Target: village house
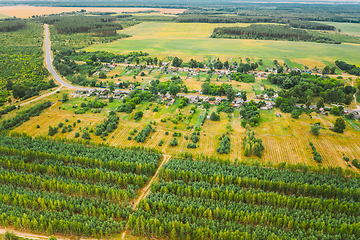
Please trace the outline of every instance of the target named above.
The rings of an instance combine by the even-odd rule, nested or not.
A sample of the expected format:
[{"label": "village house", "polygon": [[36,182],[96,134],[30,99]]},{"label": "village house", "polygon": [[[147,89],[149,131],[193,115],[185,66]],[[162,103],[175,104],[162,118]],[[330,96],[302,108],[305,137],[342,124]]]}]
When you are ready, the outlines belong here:
[{"label": "village house", "polygon": [[208,102],[209,102],[209,97],[207,95],[204,99],[203,97],[203,103]]},{"label": "village house", "polygon": [[236,99],[232,102],[232,106],[235,108],[240,108],[243,104],[244,101],[241,99]]}]

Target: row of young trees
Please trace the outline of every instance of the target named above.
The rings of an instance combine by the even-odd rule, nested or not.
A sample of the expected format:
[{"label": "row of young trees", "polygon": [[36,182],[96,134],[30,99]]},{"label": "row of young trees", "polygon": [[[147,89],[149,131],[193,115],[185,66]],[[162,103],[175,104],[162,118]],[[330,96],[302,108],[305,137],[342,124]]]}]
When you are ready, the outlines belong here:
[{"label": "row of young trees", "polygon": [[[360,200],[356,195],[356,190],[340,189],[334,186],[313,184],[313,180],[337,178],[358,182],[360,179],[326,173],[320,174],[292,171],[281,169],[247,165],[241,166],[195,161],[191,159],[179,160],[174,159],[164,165],[164,169],[160,173],[160,182],[152,186],[150,195],[139,203],[138,211],[129,216],[128,225],[135,235],[176,239],[342,239],[355,239],[360,237],[359,224]],[[285,181],[275,180],[286,172],[288,179],[280,177]],[[270,173],[263,181],[263,171]],[[236,177],[240,171],[244,173],[243,177]],[[245,173],[244,169],[250,169]]]},{"label": "row of young trees", "polygon": [[[91,159],[102,164],[111,164],[107,166],[115,166],[122,162],[142,164],[140,165],[149,164],[157,168],[160,159],[162,154],[154,150],[146,149],[129,148],[121,149],[104,145],[95,145],[90,147],[86,144],[80,144],[76,141],[72,141],[64,139],[58,140],[52,140],[45,137],[38,137],[32,138],[31,136],[25,135],[13,134],[13,136],[9,136],[0,134],[0,146],[8,148],[13,148],[27,152],[31,149],[32,151],[45,153],[48,154],[68,156],[64,159],[71,159],[72,157],[75,159]],[[83,160],[82,165],[87,161]]]},{"label": "row of young trees", "polygon": [[141,188],[152,174],[156,171],[160,154],[148,150],[132,149],[119,149],[103,146],[90,146],[79,143],[59,142],[38,138],[34,139],[25,135],[14,137],[10,137],[6,135],[0,135],[0,200],[1,204],[0,225],[30,231],[49,234],[59,233],[61,234],[94,237],[100,238],[121,232],[132,210],[128,202],[130,198],[135,196],[137,190]]},{"label": "row of young trees", "polygon": [[17,114],[14,118],[6,120],[3,121],[0,127],[0,131],[5,130],[9,130],[15,127],[21,126],[20,125],[24,122],[29,121],[31,117],[37,116],[45,109],[51,106],[51,102],[49,101],[45,101],[45,102],[38,104],[28,109]]},{"label": "row of young trees", "polygon": [[0,110],[0,118],[2,114],[3,115],[4,115],[16,109],[16,106],[14,105],[9,105],[11,106],[6,106],[5,108]]},{"label": "row of young trees", "polygon": [[225,185],[233,183],[243,186],[261,188],[268,190],[277,191],[281,189],[297,193],[298,189],[302,195],[310,194],[311,195],[330,197],[336,198],[336,196],[341,198],[346,196],[342,193],[346,193],[347,197],[353,197],[354,201],[360,201],[360,194],[356,192],[360,187],[359,177],[355,177],[347,178],[345,174],[337,175],[329,173],[308,172],[310,171],[298,172],[295,168],[293,171],[285,169],[280,169],[275,166],[271,168],[261,167],[263,166],[239,165],[240,166],[221,164],[217,163],[174,159],[166,164],[163,172],[161,172],[162,177],[165,181],[184,180],[185,182],[194,181],[206,181],[210,183]]},{"label": "row of young trees", "polygon": [[145,128],[140,131],[134,138],[137,142],[141,142],[144,143],[151,132],[155,132],[155,129],[149,124],[147,124]]},{"label": "row of young trees", "polygon": [[246,128],[247,132],[246,131],[246,135],[244,138],[243,145],[244,151],[244,155],[248,157],[252,155],[255,155],[261,158],[262,156],[262,152],[264,149],[264,147],[260,138],[255,138],[254,133],[247,124]]},{"label": "row of young trees", "polygon": [[59,166],[65,166],[69,168],[75,169],[84,168],[90,168],[101,169],[104,171],[123,173],[132,173],[138,175],[144,175],[149,176],[153,175],[156,171],[156,167],[154,163],[148,163],[130,162],[128,158],[136,157],[136,155],[127,154],[127,156],[123,156],[122,161],[103,161],[99,159],[92,159],[85,157],[78,157],[60,154],[47,153],[40,151],[33,151],[28,149],[24,151],[13,148],[0,147],[0,154],[10,157],[11,156],[15,156],[22,160],[26,162],[32,162],[40,164],[51,164]]}]

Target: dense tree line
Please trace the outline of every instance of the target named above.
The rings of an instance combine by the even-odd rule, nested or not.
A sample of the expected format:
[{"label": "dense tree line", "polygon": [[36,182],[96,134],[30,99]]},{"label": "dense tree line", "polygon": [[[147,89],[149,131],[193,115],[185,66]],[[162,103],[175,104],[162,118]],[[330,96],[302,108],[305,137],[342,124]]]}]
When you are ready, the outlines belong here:
[{"label": "dense tree line", "polygon": [[25,20],[17,19],[6,19],[1,21],[0,22],[0,32],[3,32],[16,31],[20,29],[25,29],[26,27],[26,22]]},{"label": "dense tree line", "polygon": [[191,22],[210,23],[234,23],[238,22],[247,23],[264,23],[268,22],[270,23],[274,22],[278,22],[279,20],[272,17],[264,17],[250,16],[246,17],[242,16],[220,15],[215,15],[195,14],[189,14],[185,15],[182,15],[175,19],[174,20],[181,23]]},{"label": "dense tree line", "polygon": [[9,130],[15,127],[19,126],[24,122],[29,121],[31,117],[37,116],[45,109],[51,106],[51,102],[50,101],[46,101],[46,102],[41,103],[34,106],[28,109],[17,114],[14,118],[6,120],[3,121],[0,127],[0,131],[3,130]]},{"label": "dense tree line", "polygon": [[16,106],[14,105],[10,105],[12,106],[7,106],[3,109],[0,110],[0,118],[2,114],[3,115],[4,115],[16,109]]},{"label": "dense tree line", "polygon": [[[174,159],[164,165],[164,169],[160,173],[160,182],[152,186],[150,195],[140,202],[138,211],[129,216],[128,225],[135,235],[175,239],[344,239],[355,239],[360,237],[358,226],[360,207],[359,196],[356,192],[359,185],[359,179],[326,173],[300,172],[274,168],[266,168],[259,166],[240,165],[240,166],[188,160],[178,160]],[[350,189],[341,184],[348,181],[357,182],[357,187]],[[329,181],[335,183],[330,185]]]},{"label": "dense tree line", "polygon": [[94,16],[56,16],[52,17],[41,18],[41,21],[48,24],[53,24],[57,32],[61,34],[71,34],[76,33],[91,32],[97,36],[111,36],[116,35],[116,30],[120,30],[123,29],[121,25],[115,21],[118,19],[116,17]]},{"label": "dense tree line", "polygon": [[357,65],[352,65],[347,63],[343,61],[336,60],[335,63],[340,69],[348,73],[358,76],[360,76],[360,67],[355,66]]},{"label": "dense tree line", "polygon": [[272,40],[285,39],[291,41],[303,41],[320,42],[340,44],[342,42],[337,42],[330,38],[323,35],[316,35],[312,34],[305,30],[293,28],[289,26],[281,25],[268,25],[255,24],[245,27],[223,27],[215,28],[211,37],[216,38],[218,37],[254,39],[259,39]]},{"label": "dense tree line", "polygon": [[336,28],[334,26],[326,24],[316,22],[304,21],[295,21],[293,20],[288,22],[289,25],[294,28],[308,29],[319,30],[329,30],[334,31]]}]

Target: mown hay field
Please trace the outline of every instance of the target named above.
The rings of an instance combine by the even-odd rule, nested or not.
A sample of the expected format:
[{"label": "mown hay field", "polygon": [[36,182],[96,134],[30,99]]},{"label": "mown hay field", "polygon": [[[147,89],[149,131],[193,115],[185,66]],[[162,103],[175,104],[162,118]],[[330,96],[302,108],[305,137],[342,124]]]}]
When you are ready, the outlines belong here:
[{"label": "mown hay field", "polygon": [[[265,148],[262,158],[244,156],[243,147],[243,139],[246,131],[241,125],[241,120],[237,109],[230,119],[228,114],[220,113],[220,122],[207,119],[200,132],[200,140],[196,149],[188,149],[186,144],[191,143],[190,139],[186,140],[184,136],[190,137],[193,131],[186,128],[201,121],[200,116],[203,110],[199,109],[192,117],[189,112],[191,105],[187,106],[181,110],[177,108],[179,101],[169,107],[159,105],[159,111],[154,113],[152,109],[158,104],[144,102],[137,106],[136,111],[142,110],[145,114],[140,121],[134,122],[134,114],[118,113],[120,121],[117,129],[109,134],[105,140],[95,134],[96,125],[102,123],[108,112],[115,109],[120,101],[115,101],[103,109],[101,113],[95,114],[90,112],[83,114],[76,115],[71,105],[80,104],[83,100],[71,98],[69,102],[65,103],[56,102],[61,97],[61,93],[49,97],[51,101],[55,103],[51,108],[47,109],[37,117],[33,118],[11,131],[18,132],[23,132],[33,136],[47,135],[49,126],[55,127],[61,122],[66,125],[76,125],[71,132],[61,133],[61,127],[53,138],[65,138],[74,139],[75,132],[81,132],[87,127],[94,130],[90,135],[94,143],[106,143],[110,145],[119,147],[140,146],[157,149],[166,154],[174,156],[181,153],[188,152],[194,155],[217,156],[224,159],[253,160],[276,163],[283,162],[294,163],[304,163],[314,166],[319,165],[313,159],[309,141],[313,143],[323,159],[322,166],[328,166],[350,168],[356,171],[355,167],[343,160],[343,155],[351,159],[360,159],[360,138],[356,122],[348,122],[344,134],[335,133],[328,129],[334,122],[337,117],[312,114],[311,116],[302,114],[299,119],[294,119],[288,114],[283,113],[281,118],[276,117],[277,109],[270,111],[261,111],[261,126],[253,128],[256,136],[262,139]],[[151,132],[144,143],[137,143],[134,139],[137,133],[133,135],[130,134],[135,128],[138,132],[151,122],[156,121],[155,132]],[[231,150],[229,154],[219,155],[216,150],[220,143],[219,138],[228,131],[231,139]],[[310,133],[310,125],[320,121],[322,128],[321,133],[318,137]],[[181,133],[176,147],[169,146],[174,132]],[[183,119],[176,124],[171,121],[181,112]],[[211,107],[209,113],[216,111],[216,107]],[[158,146],[161,140],[164,142],[162,146]],[[167,122],[161,122],[165,117]],[[14,116],[14,112],[9,116]],[[230,125],[233,130],[229,130]],[[76,122],[79,118],[80,123]],[[40,128],[35,127],[39,124]],[[128,140],[129,135],[132,139]]]},{"label": "mown hay field", "polygon": [[360,63],[357,52],[360,52],[360,45],[354,44],[322,44],[310,42],[277,41],[265,40],[239,39],[217,39],[209,38],[214,28],[221,26],[245,26],[248,24],[220,24],[198,23],[173,23],[145,22],[120,31],[118,32],[134,36],[129,38],[110,43],[100,44],[86,48],[87,51],[95,51],[99,50],[117,53],[127,53],[133,51],[143,51],[162,58],[169,56],[177,56],[187,61],[193,58],[200,60],[205,56],[214,56],[224,60],[236,57],[245,57],[268,60],[274,59],[283,60],[288,59],[292,61],[294,65],[301,64],[311,67],[320,66],[324,66],[323,61],[333,62],[339,59],[356,64]]}]

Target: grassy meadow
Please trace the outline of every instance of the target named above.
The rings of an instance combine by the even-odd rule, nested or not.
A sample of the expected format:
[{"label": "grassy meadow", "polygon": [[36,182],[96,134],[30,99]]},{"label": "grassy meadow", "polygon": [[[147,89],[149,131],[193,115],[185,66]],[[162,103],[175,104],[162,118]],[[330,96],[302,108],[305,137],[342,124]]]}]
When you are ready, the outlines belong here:
[{"label": "grassy meadow", "polygon": [[214,56],[219,57],[223,60],[238,57],[245,57],[269,60],[274,59],[290,61],[299,64],[303,64],[310,67],[319,66],[324,66],[323,62],[333,62],[338,59],[345,60],[352,63],[359,64],[358,52],[360,52],[360,45],[354,44],[342,44],[338,45],[307,42],[276,41],[264,40],[238,39],[213,39],[209,37],[215,27],[224,26],[245,26],[249,24],[219,24],[197,23],[175,23],[145,22],[120,31],[118,33],[129,34],[133,37],[109,43],[96,45],[86,48],[87,51],[96,51],[100,50],[118,53],[125,53],[133,51],[144,51],[149,53],[154,56],[164,58],[168,56],[177,56],[182,58],[186,61],[192,58],[201,59],[205,56]]},{"label": "grassy meadow", "polygon": [[11,17],[12,16],[5,15],[0,13],[0,19],[3,19]]},{"label": "grassy meadow", "polygon": [[[105,141],[95,134],[96,125],[102,123],[109,111],[115,110],[120,101],[115,99],[112,104],[105,100],[99,100],[109,104],[102,109],[101,113],[95,113],[75,114],[74,104],[81,104],[84,100],[80,98],[72,98],[66,103],[57,102],[61,98],[62,92],[46,98],[56,103],[39,115],[11,131],[18,132],[23,132],[33,136],[47,135],[49,126],[55,127],[61,122],[67,125],[77,124],[71,132],[61,133],[60,128],[53,138],[65,138],[74,139],[75,132],[81,132],[86,128],[94,130],[90,135],[94,143],[106,143],[112,146],[122,147],[135,146],[141,146],[158,149],[164,153],[174,156],[180,153],[189,152],[195,155],[217,156],[224,159],[255,160],[276,163],[283,162],[294,163],[305,163],[312,166],[318,165],[313,159],[309,142],[313,142],[323,159],[322,166],[328,166],[350,168],[357,171],[354,167],[343,160],[343,156],[347,156],[351,159],[360,158],[360,134],[360,124],[356,121],[347,121],[346,131],[342,134],[335,133],[327,128],[333,126],[336,116],[325,116],[312,113],[311,117],[303,113],[299,119],[294,119],[288,114],[282,113],[282,117],[278,118],[275,114],[281,111],[277,109],[270,111],[261,110],[261,125],[253,128],[256,136],[262,139],[265,148],[262,158],[244,156],[243,147],[243,141],[245,130],[241,125],[241,119],[239,119],[239,109],[232,114],[220,113],[220,121],[212,121],[207,119],[200,132],[200,140],[196,149],[188,149],[187,144],[192,142],[183,136],[191,136],[193,130],[189,130],[187,127],[201,122],[201,116],[206,110],[197,108],[195,114],[191,114],[189,111],[193,105],[189,105],[182,109],[178,109],[179,99],[171,107],[155,103],[141,102],[131,114],[117,113],[120,119],[117,129],[109,134]],[[138,132],[151,122],[156,121],[156,125],[152,125],[157,131],[151,133],[144,143],[138,143],[133,139],[135,135],[130,134],[135,128]],[[229,154],[219,155],[216,150],[220,143],[219,137],[228,132],[231,139],[231,150]],[[310,133],[310,124],[321,122],[322,128],[321,133],[318,137]],[[175,132],[182,134],[178,139],[178,146],[174,147],[169,146]],[[134,115],[135,111],[144,111],[144,116],[138,121],[134,121]],[[183,118],[176,124],[171,121],[181,112]],[[9,116],[5,115],[3,119],[15,116],[15,110]],[[210,107],[209,113],[216,111],[216,107]],[[152,111],[158,104],[159,112]],[[160,140],[164,140],[164,144],[159,146]],[[256,81],[255,86],[264,82]],[[132,136],[132,140],[128,140],[128,136]],[[168,119],[162,123],[161,119]],[[41,128],[36,128],[38,123]],[[79,118],[80,123],[76,122]]]},{"label": "grassy meadow", "polygon": [[349,23],[331,22],[320,22],[318,23],[322,23],[326,24],[331,25],[341,30],[341,33],[358,36],[360,36],[360,24],[356,23]]}]

